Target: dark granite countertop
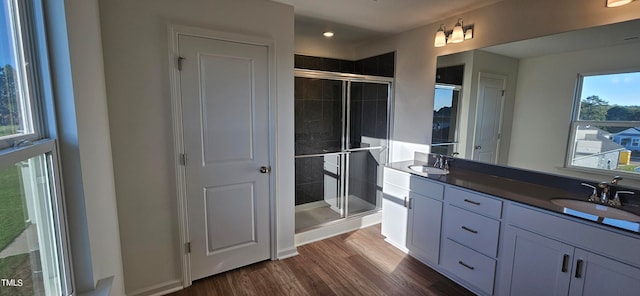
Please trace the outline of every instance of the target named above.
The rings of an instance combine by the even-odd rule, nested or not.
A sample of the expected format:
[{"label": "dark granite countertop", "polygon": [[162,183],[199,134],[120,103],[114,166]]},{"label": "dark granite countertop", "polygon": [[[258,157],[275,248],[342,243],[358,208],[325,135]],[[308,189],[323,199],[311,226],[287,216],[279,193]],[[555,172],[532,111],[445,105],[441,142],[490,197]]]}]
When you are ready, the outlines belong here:
[{"label": "dark granite countertop", "polygon": [[[625,230],[640,235],[640,222],[628,221],[609,218],[603,218],[562,207],[551,202],[552,199],[559,198],[582,200],[586,201],[590,193],[589,189],[578,191],[580,192],[554,187],[541,185],[520,180],[517,180],[461,168],[451,168],[448,175],[439,175],[423,173],[408,169],[413,165],[427,165],[427,163],[415,160],[389,163],[387,167],[447,184],[453,185],[513,201],[533,206],[550,211],[574,217],[615,228]],[[634,204],[625,203],[621,209],[625,211],[640,215],[640,207]]]}]

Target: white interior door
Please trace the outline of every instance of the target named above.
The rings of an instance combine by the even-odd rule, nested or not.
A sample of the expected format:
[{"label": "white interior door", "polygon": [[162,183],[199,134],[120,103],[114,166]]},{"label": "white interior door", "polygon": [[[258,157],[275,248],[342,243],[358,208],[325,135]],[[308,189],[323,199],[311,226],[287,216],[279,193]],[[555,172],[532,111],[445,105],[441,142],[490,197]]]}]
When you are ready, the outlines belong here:
[{"label": "white interior door", "polygon": [[484,74],[481,73],[479,79],[475,130],[473,152],[473,159],[479,161],[491,163],[496,163],[498,155],[498,148],[500,136],[500,128],[502,117],[503,101],[506,78],[497,76]]},{"label": "white interior door", "polygon": [[260,167],[268,168],[269,153],[269,76],[268,47],[199,37],[180,35],[178,41],[179,54],[181,58],[180,84],[182,97],[184,146],[186,157],[186,187],[188,234],[191,244],[190,263],[192,280],[198,279],[270,258],[269,172]]}]

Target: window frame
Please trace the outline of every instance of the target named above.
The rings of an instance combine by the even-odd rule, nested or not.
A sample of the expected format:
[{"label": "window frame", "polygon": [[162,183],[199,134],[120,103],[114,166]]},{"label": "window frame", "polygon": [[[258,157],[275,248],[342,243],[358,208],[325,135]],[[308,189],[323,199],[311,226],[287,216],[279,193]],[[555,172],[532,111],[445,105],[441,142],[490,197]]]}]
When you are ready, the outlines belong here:
[{"label": "window frame", "polygon": [[577,127],[581,125],[583,126],[614,127],[640,127],[640,121],[609,121],[581,120],[579,119],[581,103],[581,97],[584,79],[584,78],[589,76],[608,75],[628,73],[640,72],[640,69],[629,69],[622,71],[617,71],[597,72],[585,74],[580,72],[577,76],[572,109],[572,113],[569,126],[569,137],[567,143],[567,145],[564,168],[595,173],[599,174],[603,174],[615,172],[616,175],[623,175],[631,178],[632,179],[640,179],[640,172],[638,174],[620,170],[611,170],[588,167],[573,165],[572,162],[576,151],[576,141]]},{"label": "window frame", "polygon": [[45,128],[46,116],[43,106],[43,89],[41,81],[45,78],[43,74],[39,73],[42,69],[39,62],[42,58],[41,52],[43,48],[40,43],[47,43],[38,36],[39,25],[37,19],[36,14],[41,13],[38,8],[38,4],[28,0],[9,0],[6,4],[11,11],[7,18],[12,24],[13,32],[11,38],[19,32],[20,43],[19,50],[17,59],[24,65],[15,65],[16,77],[20,80],[19,89],[21,95],[25,96],[31,110],[29,117],[29,124],[31,125],[32,133],[11,135],[0,139],[0,149],[4,149],[18,145],[27,141],[31,142],[46,138],[50,135]]},{"label": "window frame", "polygon": [[[462,94],[463,88],[461,85],[457,85],[444,83],[435,83],[434,88],[434,105],[435,103],[435,92],[438,88],[443,89],[458,91],[458,100],[457,105],[458,105],[455,116],[456,116],[456,124],[454,134],[454,140],[450,142],[434,143],[433,140],[433,134],[430,145],[433,147],[452,147],[453,153],[457,153],[459,144],[459,132],[461,121],[461,109]],[[434,118],[432,118],[432,126],[433,122]]]},{"label": "window frame", "polygon": [[[69,234],[65,201],[62,188],[62,175],[57,137],[55,110],[52,93],[52,84],[49,64],[43,0],[10,0],[6,5],[12,10],[7,17],[8,22],[19,22],[21,43],[21,58],[15,58],[24,64],[16,66],[16,76],[20,74],[25,81],[22,90],[28,98],[33,133],[9,136],[0,139],[0,171],[20,162],[44,155],[46,160],[46,170],[48,174],[48,185],[50,197],[50,209],[52,216],[52,231],[51,236],[55,239],[53,243],[57,249],[57,256],[58,270],[61,280],[59,284],[63,295],[75,295],[75,285],[71,258]],[[18,67],[23,68],[22,73],[18,74]]]}]

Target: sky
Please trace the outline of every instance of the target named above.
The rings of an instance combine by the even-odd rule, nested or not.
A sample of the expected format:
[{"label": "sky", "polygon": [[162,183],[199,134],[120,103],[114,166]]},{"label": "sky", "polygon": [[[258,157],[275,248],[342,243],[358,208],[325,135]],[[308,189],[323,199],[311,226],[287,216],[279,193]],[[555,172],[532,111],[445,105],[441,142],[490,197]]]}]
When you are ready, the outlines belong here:
[{"label": "sky", "polygon": [[452,103],[452,90],[450,89],[444,89],[436,88],[434,98],[434,111],[438,111],[439,110],[443,107],[451,107]]},{"label": "sky", "polygon": [[640,106],[640,72],[634,72],[630,73],[614,74],[588,76],[584,76],[581,98],[581,100],[593,95],[597,95],[599,98],[609,102],[609,105],[632,106]]},{"label": "sky", "polygon": [[3,66],[7,64],[13,64],[13,57],[11,48],[11,44],[9,35],[10,29],[8,20],[7,15],[7,1],[1,1],[3,2],[0,6],[0,66]]}]

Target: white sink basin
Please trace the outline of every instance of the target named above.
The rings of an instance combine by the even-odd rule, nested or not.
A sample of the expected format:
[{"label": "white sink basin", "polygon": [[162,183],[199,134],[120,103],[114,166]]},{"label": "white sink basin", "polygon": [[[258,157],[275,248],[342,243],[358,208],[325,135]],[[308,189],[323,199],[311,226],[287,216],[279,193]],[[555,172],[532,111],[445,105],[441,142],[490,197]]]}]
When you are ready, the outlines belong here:
[{"label": "white sink basin", "polygon": [[447,170],[431,167],[423,165],[412,165],[408,168],[414,171],[424,173],[436,175],[444,175],[449,174],[449,171]]},{"label": "white sink basin", "polygon": [[593,215],[603,218],[609,218],[628,221],[636,222],[640,222],[640,216],[626,211],[615,208],[586,201],[560,198],[556,198],[551,200],[551,202],[559,206],[573,210]]}]

